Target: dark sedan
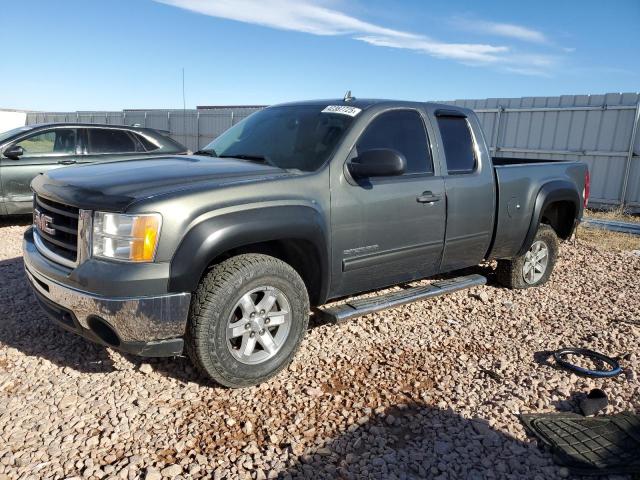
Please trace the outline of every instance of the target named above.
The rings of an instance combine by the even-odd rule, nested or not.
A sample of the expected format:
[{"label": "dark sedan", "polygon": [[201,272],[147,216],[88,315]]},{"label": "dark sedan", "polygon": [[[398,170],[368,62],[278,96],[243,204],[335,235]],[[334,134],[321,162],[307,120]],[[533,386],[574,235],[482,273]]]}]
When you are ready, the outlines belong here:
[{"label": "dark sedan", "polygon": [[187,148],[156,129],[100,124],[74,124],[66,123],[54,124],[50,123],[20,127],[0,134],[0,215],[25,214],[30,213],[32,208],[32,193],[30,187],[31,180],[41,172],[68,165],[148,157],[152,158],[162,155],[187,154]]}]

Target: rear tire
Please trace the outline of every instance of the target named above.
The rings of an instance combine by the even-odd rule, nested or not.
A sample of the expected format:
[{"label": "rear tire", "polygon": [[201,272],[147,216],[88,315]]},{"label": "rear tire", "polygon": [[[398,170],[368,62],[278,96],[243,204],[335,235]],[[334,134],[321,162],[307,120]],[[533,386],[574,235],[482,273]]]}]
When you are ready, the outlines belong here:
[{"label": "rear tire", "polygon": [[206,375],[220,384],[230,387],[245,387],[261,383],[274,376],[289,364],[297,350],[307,330],[309,314],[309,300],[304,282],[292,267],[276,258],[260,254],[243,254],[229,259],[213,267],[202,280],[192,301],[186,337],[187,352],[193,363]]},{"label": "rear tire", "polygon": [[544,223],[540,225],[530,248],[524,255],[508,260],[499,260],[496,273],[498,282],[506,287],[514,289],[524,289],[543,285],[549,280],[556,262],[559,245],[558,237],[553,229]]}]

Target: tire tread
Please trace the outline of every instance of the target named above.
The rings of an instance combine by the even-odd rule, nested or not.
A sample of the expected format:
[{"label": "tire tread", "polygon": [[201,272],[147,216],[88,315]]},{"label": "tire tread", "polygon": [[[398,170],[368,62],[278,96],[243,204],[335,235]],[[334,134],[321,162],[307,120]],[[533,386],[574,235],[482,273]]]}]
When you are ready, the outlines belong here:
[{"label": "tire tread", "polygon": [[[240,254],[213,266],[205,275],[201,281],[192,299],[191,309],[185,337],[186,352],[197,369],[220,384],[230,387],[242,387],[254,385],[274,376],[288,365],[297,349],[297,345],[289,359],[277,368],[257,381],[243,379],[225,374],[225,368],[215,355],[209,355],[204,350],[208,328],[211,321],[210,314],[224,300],[224,295],[238,289],[242,283],[237,280],[250,278],[251,273],[264,268],[280,274],[292,283],[301,296],[305,311],[309,312],[309,298],[304,283],[296,271],[289,265],[277,258],[262,254]],[[308,314],[303,320],[302,336],[306,332],[308,321]],[[294,340],[300,345],[301,337]]]}]

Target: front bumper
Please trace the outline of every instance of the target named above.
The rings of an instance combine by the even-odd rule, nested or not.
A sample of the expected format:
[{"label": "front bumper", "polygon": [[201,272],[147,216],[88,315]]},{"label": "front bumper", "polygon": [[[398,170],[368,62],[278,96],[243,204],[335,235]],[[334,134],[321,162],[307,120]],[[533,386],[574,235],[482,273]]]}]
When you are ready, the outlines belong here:
[{"label": "front bumper", "polygon": [[[182,354],[184,345],[182,337],[185,332],[191,297],[189,293],[168,294],[149,296],[106,297],[67,286],[47,275],[44,267],[51,263],[39,253],[32,241],[33,235],[24,234],[23,253],[26,275],[38,301],[48,316],[64,328],[95,342],[110,346],[123,351],[144,356],[172,356]],[[51,264],[52,269],[56,269],[56,264]]]}]

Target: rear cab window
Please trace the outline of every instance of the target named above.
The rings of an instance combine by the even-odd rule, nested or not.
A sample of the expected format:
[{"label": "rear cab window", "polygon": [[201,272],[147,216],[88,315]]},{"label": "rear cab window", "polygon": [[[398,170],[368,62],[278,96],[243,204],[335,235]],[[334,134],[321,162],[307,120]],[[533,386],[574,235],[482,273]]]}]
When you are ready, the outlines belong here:
[{"label": "rear cab window", "polygon": [[476,171],[478,163],[470,127],[466,118],[461,116],[438,115],[437,120],[443,144],[447,168],[449,175],[468,174]]},{"label": "rear cab window", "polygon": [[416,174],[428,174],[433,175],[434,171],[426,130],[421,115],[415,110],[394,110],[382,113],[371,121],[358,141],[356,147],[358,154],[367,150],[382,148],[396,150],[404,156],[407,163],[405,175]]}]

